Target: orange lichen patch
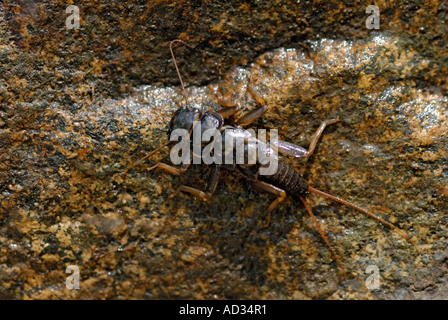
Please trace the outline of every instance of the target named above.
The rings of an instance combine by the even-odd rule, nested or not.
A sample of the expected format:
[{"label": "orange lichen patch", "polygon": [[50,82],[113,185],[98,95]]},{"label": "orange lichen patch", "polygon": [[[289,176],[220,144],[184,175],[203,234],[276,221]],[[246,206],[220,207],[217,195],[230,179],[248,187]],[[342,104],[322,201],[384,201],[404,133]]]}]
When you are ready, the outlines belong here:
[{"label": "orange lichen patch", "polygon": [[[6,32],[0,38],[0,154],[1,158],[0,191],[0,297],[37,299],[172,298],[254,299],[325,298],[335,299],[380,298],[412,297],[421,280],[428,276],[433,290],[445,275],[443,263],[446,250],[445,207],[446,116],[445,79],[446,36],[437,25],[426,23],[444,11],[442,3],[425,3],[416,14],[381,3],[381,31],[405,21],[399,32],[373,32],[365,28],[365,6],[331,2],[275,1],[269,4],[216,2],[201,6],[185,1],[169,4],[159,1],[139,7],[125,1],[100,5],[79,3],[91,19],[81,30],[64,30],[62,13],[67,4],[55,2],[54,12],[51,6],[23,4],[3,7],[8,14],[0,18],[0,28]],[[185,175],[173,177],[163,172],[148,172],[144,169],[158,161],[170,162],[167,148],[130,172],[125,182],[122,173],[130,164],[167,140],[166,127],[173,112],[186,103],[167,46],[176,37],[198,46],[193,50],[177,46],[176,56],[193,108],[217,109],[216,93],[236,102],[246,111],[254,108],[256,102],[246,91],[248,78],[267,102],[270,109],[252,127],[280,129],[281,138],[306,148],[314,131],[325,118],[340,117],[340,122],[326,129],[311,159],[288,159],[314,186],[362,205],[411,232],[425,249],[425,256],[411,250],[399,237],[343,206],[311,195],[308,199],[318,220],[341,259],[355,290],[345,290],[336,263],[302,207],[291,197],[273,213],[270,228],[260,228],[273,197],[256,192],[246,180],[223,171],[223,179],[209,203],[186,195],[168,200],[169,195],[182,183],[204,189],[207,184],[207,168],[190,168]],[[81,290],[69,290],[63,285],[66,263],[79,265],[82,277]],[[381,290],[369,292],[365,287],[365,267],[377,263],[381,271]],[[357,18],[350,24],[340,23],[346,14]],[[39,21],[52,21],[54,17],[61,20],[43,25]],[[32,20],[34,9],[39,19]]]},{"label": "orange lichen patch", "polygon": [[437,188],[437,192],[441,195],[448,198],[448,185],[444,184],[446,185],[441,185]]},{"label": "orange lichen patch", "polygon": [[447,153],[442,150],[441,150],[437,153],[436,153],[429,151],[423,152],[422,156],[421,154],[421,159],[424,161],[435,161],[441,158],[442,157],[446,157]]},{"label": "orange lichen patch", "polygon": [[83,159],[85,159],[87,154],[92,151],[91,150],[90,148],[85,148],[77,151],[78,155],[78,158],[82,160]]},{"label": "orange lichen patch", "polygon": [[372,83],[372,82],[375,78],[375,75],[373,74],[366,74],[362,71],[358,80],[358,88],[361,89],[365,89],[370,87]]},{"label": "orange lichen patch", "polygon": [[180,258],[184,261],[188,262],[192,262],[196,261],[199,257],[208,255],[210,253],[211,247],[209,246],[204,247],[200,246],[196,246],[194,247],[190,247],[185,250],[180,256]]},{"label": "orange lichen patch", "polygon": [[42,227],[41,223],[39,221],[38,215],[36,212],[22,209],[18,211],[18,215],[19,214],[21,218],[15,224],[19,231],[23,234],[28,234],[32,231],[41,229]]}]

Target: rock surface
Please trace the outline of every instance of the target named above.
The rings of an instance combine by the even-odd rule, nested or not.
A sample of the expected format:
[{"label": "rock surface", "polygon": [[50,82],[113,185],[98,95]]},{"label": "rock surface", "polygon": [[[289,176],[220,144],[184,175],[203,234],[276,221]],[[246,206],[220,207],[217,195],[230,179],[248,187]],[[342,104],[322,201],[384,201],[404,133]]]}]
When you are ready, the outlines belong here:
[{"label": "rock surface", "polygon": [[[65,2],[7,2],[1,6],[0,41],[0,299],[174,299],[423,299],[446,298],[447,282],[448,146],[447,49],[446,3],[417,1],[404,7],[380,5],[382,27],[376,31],[365,28],[365,6],[330,2],[312,5],[303,1],[262,4],[180,2],[169,5],[158,1],[140,5],[130,3],[112,4],[98,1],[80,2],[81,29],[65,29]],[[277,208],[267,229],[262,227],[272,197],[255,191],[245,179],[224,173],[213,198],[207,203],[186,194],[169,200],[169,196],[183,183],[200,188],[206,185],[207,167],[196,166],[180,176],[144,170],[158,161],[169,162],[169,150],[162,151],[131,171],[125,181],[122,174],[129,165],[167,140],[166,127],[173,112],[185,104],[168,50],[168,42],[176,37],[197,45],[196,49],[176,48],[180,71],[188,84],[187,93],[195,107],[217,109],[216,94],[224,95],[249,111],[256,103],[246,91],[248,79],[267,101],[270,109],[252,128],[278,129],[281,138],[307,148],[312,135],[323,120],[337,117],[342,121],[327,127],[313,156],[307,160],[283,159],[297,168],[311,185],[359,205],[404,230],[414,244],[405,241],[402,233],[395,232],[357,211],[313,194],[307,200],[342,262],[348,279],[348,289],[342,272],[299,200],[290,198]],[[67,266],[77,266],[80,271],[80,290],[66,288]],[[379,273],[379,289],[368,290],[369,270]]]}]

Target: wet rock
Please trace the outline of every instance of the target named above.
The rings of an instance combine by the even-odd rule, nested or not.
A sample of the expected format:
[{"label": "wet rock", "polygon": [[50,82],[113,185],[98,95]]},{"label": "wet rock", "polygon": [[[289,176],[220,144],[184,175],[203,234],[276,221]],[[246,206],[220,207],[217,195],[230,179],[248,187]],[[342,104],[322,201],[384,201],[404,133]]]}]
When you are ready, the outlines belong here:
[{"label": "wet rock", "polygon": [[[365,7],[327,2],[321,8],[304,2],[285,4],[209,5],[192,2],[182,6],[153,2],[149,5],[113,4],[99,2],[81,3],[82,29],[65,29],[65,3],[27,2],[17,4],[5,3],[2,8],[0,58],[2,76],[0,86],[0,298],[128,298],[333,299],[421,299],[442,297],[446,286],[447,154],[447,70],[446,25],[429,23],[433,16],[446,20],[445,4],[381,8],[381,31],[365,29]],[[180,70],[188,84],[187,93],[195,108],[217,109],[216,94],[237,102],[245,111],[255,107],[255,100],[245,91],[249,79],[271,108],[252,128],[278,129],[281,138],[305,147],[322,120],[338,117],[341,121],[326,128],[313,156],[307,160],[283,159],[297,168],[312,186],[353,202],[401,228],[413,242],[359,212],[313,194],[307,197],[318,221],[341,260],[348,279],[349,289],[332,253],[320,237],[301,202],[290,198],[276,209],[268,228],[262,228],[272,197],[258,192],[243,178],[224,173],[213,198],[207,203],[184,194],[172,200],[168,198],[182,183],[203,189],[206,183],[207,167],[194,167],[181,177],[144,170],[158,161],[170,162],[167,149],[133,169],[125,180],[122,173],[132,163],[167,140],[166,127],[172,113],[185,103],[166,44],[177,37],[198,45],[196,49],[176,48]],[[65,288],[66,266],[77,265],[81,271],[80,290]],[[368,266],[378,267],[379,289],[367,289]]]}]

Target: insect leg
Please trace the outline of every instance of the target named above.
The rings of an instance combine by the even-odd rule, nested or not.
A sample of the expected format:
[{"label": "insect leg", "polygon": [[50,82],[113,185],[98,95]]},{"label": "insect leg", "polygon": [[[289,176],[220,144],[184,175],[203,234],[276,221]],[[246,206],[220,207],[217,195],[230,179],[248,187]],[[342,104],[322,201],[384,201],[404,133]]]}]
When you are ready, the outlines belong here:
[{"label": "insect leg", "polygon": [[248,91],[253,97],[257,102],[258,104],[262,106],[267,104],[265,100],[261,95],[252,85],[249,80],[247,85],[247,89]]},{"label": "insect leg", "polygon": [[237,119],[236,123],[239,125],[243,126],[248,125],[254,122],[262,116],[268,109],[267,103],[266,102],[262,96],[256,90],[250,83],[248,83],[247,88],[248,91],[253,97],[260,106],[248,112]]},{"label": "insect leg", "polygon": [[275,209],[278,205],[286,199],[287,195],[285,191],[273,185],[263,182],[264,181],[255,180],[253,183],[254,187],[261,191],[277,196],[277,198],[272,202],[268,208],[268,213],[266,223],[262,226],[265,228],[269,226],[271,218],[271,214]]},{"label": "insect leg", "polygon": [[143,161],[151,156],[158,151],[167,146],[173,143],[172,141],[169,141],[165,143],[149,153],[147,155],[135,162],[125,170],[124,175],[125,176],[127,175],[130,170]]},{"label": "insect leg", "polygon": [[341,261],[325,235],[321,229],[310,207],[307,203],[305,198],[304,197],[300,197],[300,198],[304,205],[307,211],[314,223],[316,227],[316,228],[334,256],[343,273],[346,282],[347,284],[347,278],[346,273]]},{"label": "insect leg", "polygon": [[305,149],[292,143],[280,140],[271,140],[270,145],[284,155],[293,157],[298,158],[305,158],[311,156],[314,151],[318,141],[323,132],[327,125],[332,124],[340,120],[338,119],[333,119],[331,120],[327,120],[323,122],[314,134],[311,140],[310,146],[309,146],[308,150]]},{"label": "insect leg", "polygon": [[217,97],[217,102],[220,106],[224,107],[217,111],[224,119],[229,118],[236,114],[240,109],[240,106],[238,105],[234,102],[228,101],[221,97]]},{"label": "insect leg", "polygon": [[282,154],[286,156],[291,156],[297,158],[301,158],[306,157],[309,151],[304,148],[289,142],[280,140],[270,140],[269,143],[270,146],[275,149]]},{"label": "insect leg", "polygon": [[320,137],[327,125],[329,125],[339,121],[339,119],[333,119],[331,120],[327,120],[322,123],[314,134],[311,140],[311,142],[309,148],[305,157],[307,157],[311,156],[314,151],[315,148]]},{"label": "insect leg", "polygon": [[129,171],[137,165],[151,156],[158,151],[167,146],[173,143],[172,141],[168,141],[154,150],[152,151],[142,158],[135,162],[124,171],[123,176],[125,180]]},{"label": "insect leg", "polygon": [[182,164],[180,168],[175,167],[161,162],[160,162],[147,169],[149,171],[160,168],[173,174],[178,175],[183,174],[188,168],[190,164]]},{"label": "insect leg", "polygon": [[212,167],[212,170],[209,176],[209,179],[207,187],[205,192],[201,190],[192,187],[186,186],[180,186],[175,193],[170,196],[170,198],[172,198],[176,196],[180,192],[187,192],[192,194],[202,199],[203,200],[210,200],[216,188],[219,181],[219,169],[217,165],[216,165]]},{"label": "insect leg", "polygon": [[374,215],[362,208],[336,196],[331,195],[316,189],[310,186],[308,188],[310,192],[320,195],[341,203],[349,206],[357,210],[374,219],[387,226],[398,233],[403,237],[407,240],[406,241],[414,245],[414,243],[406,234],[405,236],[405,232],[392,224]]}]

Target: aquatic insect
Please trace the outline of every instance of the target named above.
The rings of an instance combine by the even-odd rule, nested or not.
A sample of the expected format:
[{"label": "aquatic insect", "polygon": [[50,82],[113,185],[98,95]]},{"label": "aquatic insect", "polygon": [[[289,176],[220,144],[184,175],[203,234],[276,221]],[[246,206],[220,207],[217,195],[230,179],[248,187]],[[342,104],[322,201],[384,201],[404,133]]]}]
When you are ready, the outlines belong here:
[{"label": "aquatic insect", "polygon": [[[269,226],[271,213],[286,199],[288,195],[299,198],[304,205],[316,228],[334,256],[346,279],[345,272],[341,261],[319,225],[311,209],[306,200],[308,194],[313,193],[336,201],[357,210],[396,231],[402,231],[390,223],[376,216],[362,208],[341,198],[316,189],[308,184],[292,166],[277,157],[277,151],[283,155],[298,158],[308,158],[313,154],[319,139],[327,126],[336,123],[340,119],[332,119],[323,121],[312,137],[308,150],[295,144],[277,139],[268,143],[255,138],[244,129],[258,119],[269,109],[266,102],[249,81],[247,85],[247,91],[256,101],[257,107],[237,117],[241,110],[237,104],[218,98],[217,102],[222,108],[217,111],[211,110],[206,111],[190,107],[187,94],[179,71],[173,51],[173,44],[179,42],[191,48],[191,46],[180,40],[173,40],[170,44],[170,49],[173,60],[182,88],[186,103],[185,107],[180,107],[173,115],[169,124],[168,131],[169,135],[176,130],[183,129],[189,138],[198,125],[202,133],[206,130],[212,130],[222,135],[222,139],[231,141],[242,140],[244,144],[232,143],[230,148],[222,148],[222,154],[229,156],[233,160],[229,163],[221,164],[214,163],[209,165],[211,170],[205,190],[201,190],[185,185],[180,186],[171,197],[175,196],[180,192],[189,193],[204,200],[210,200],[218,184],[221,169],[241,175],[250,181],[256,189],[271,194],[277,198],[269,205],[266,226]],[[240,151],[245,155],[244,159],[248,160],[248,155],[252,150],[266,158],[277,160],[277,170],[269,174],[260,174],[262,169],[266,169],[267,164],[258,159],[253,163],[236,161],[236,155]],[[161,169],[170,173],[178,175],[183,174],[190,167],[191,161],[183,162],[179,167],[160,162],[149,168],[148,170]],[[131,169],[163,148],[175,144],[177,140],[169,140],[127,168],[124,173],[125,177]],[[224,121],[233,119],[232,126],[226,125]],[[194,147],[189,143],[189,149]],[[218,136],[214,135],[210,141]],[[194,149],[190,155],[194,155]],[[408,242],[407,237],[402,234]]]}]

